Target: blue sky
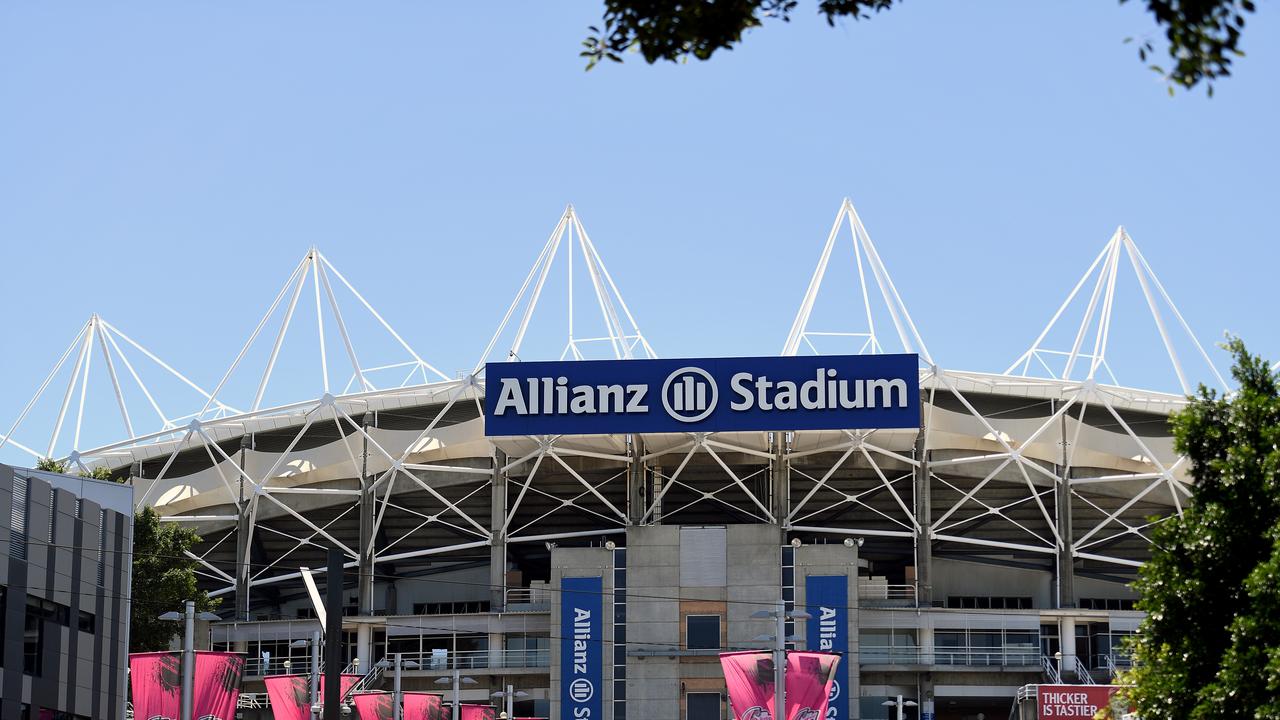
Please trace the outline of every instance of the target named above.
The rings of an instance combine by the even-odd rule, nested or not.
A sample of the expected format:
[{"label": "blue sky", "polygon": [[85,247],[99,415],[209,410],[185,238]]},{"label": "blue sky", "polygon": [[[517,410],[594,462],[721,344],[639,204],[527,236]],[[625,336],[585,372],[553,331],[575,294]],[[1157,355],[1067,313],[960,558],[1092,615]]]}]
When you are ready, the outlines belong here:
[{"label": "blue sky", "polygon": [[[0,249],[6,301],[0,358],[0,433],[8,426],[88,315],[95,311],[204,386],[213,386],[307,247],[317,245],[426,359],[451,374],[473,364],[566,203],[572,201],[651,344],[665,357],[778,353],[842,197],[852,198],[934,357],[947,367],[999,372],[1024,351],[1119,223],[1126,226],[1203,343],[1237,332],[1257,351],[1280,357],[1273,298],[1280,30],[1273,7],[1250,19],[1243,60],[1210,100],[1201,91],[1172,97],[1122,40],[1157,33],[1138,2],[1010,2],[906,3],[871,20],[828,28],[803,1],[793,22],[757,28],[740,48],[705,63],[647,66],[637,56],[584,73],[578,44],[601,10],[599,2],[523,3],[4,3],[0,8]],[[1177,389],[1132,274],[1119,294],[1109,358],[1126,384]],[[280,397],[299,399],[315,389],[300,364],[281,366]],[[89,409],[86,425],[107,427],[110,398]],[[833,284],[826,317],[840,319],[842,297]],[[35,412],[33,436],[43,435],[54,410]]]}]

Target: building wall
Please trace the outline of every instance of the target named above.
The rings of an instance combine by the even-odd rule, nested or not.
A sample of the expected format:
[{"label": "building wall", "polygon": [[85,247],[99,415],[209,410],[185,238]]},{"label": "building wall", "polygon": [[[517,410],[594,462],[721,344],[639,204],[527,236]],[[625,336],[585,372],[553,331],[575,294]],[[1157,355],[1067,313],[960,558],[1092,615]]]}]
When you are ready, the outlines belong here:
[{"label": "building wall", "polygon": [[[0,582],[5,594],[3,618],[4,640],[0,678],[0,718],[20,718],[25,704],[34,719],[42,708],[87,718],[110,720],[123,717],[126,693],[127,639],[132,489],[126,486],[0,466]],[[24,658],[28,640],[38,639],[39,657]]]}]

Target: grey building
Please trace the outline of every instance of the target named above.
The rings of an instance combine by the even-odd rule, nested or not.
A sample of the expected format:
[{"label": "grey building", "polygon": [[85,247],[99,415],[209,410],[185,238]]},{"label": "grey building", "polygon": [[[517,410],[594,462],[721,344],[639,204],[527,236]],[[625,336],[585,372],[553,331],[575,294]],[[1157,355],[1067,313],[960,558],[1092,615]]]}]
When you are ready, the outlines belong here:
[{"label": "grey building", "polygon": [[0,465],[0,521],[7,524],[0,537],[0,718],[28,720],[115,720],[123,717],[127,692],[127,644],[132,526],[132,488],[127,485]]}]

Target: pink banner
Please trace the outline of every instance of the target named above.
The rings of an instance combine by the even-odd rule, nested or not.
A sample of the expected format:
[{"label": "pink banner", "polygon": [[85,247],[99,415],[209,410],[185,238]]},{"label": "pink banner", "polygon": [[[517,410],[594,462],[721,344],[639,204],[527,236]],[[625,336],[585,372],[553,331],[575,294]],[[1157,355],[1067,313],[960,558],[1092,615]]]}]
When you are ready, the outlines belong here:
[{"label": "pink banner", "polygon": [[446,720],[441,696],[422,692],[403,692],[403,720]]},{"label": "pink banner", "polygon": [[734,720],[772,720],[774,701],[774,662],[771,652],[748,651],[721,654],[720,659],[725,677]]},{"label": "pink banner", "polygon": [[[180,716],[182,673],[181,652],[154,652],[130,654],[130,680],[135,717],[145,720],[175,720]],[[244,665],[243,657],[234,653],[197,651],[195,655],[194,680],[192,699],[193,716],[212,720],[234,720]]]},{"label": "pink banner", "polygon": [[496,714],[495,706],[489,705],[470,704],[464,703],[461,705],[460,720],[495,720]]},{"label": "pink banner", "polygon": [[[280,675],[267,677],[265,683],[273,714],[274,720],[310,720],[310,675]],[[352,674],[343,674],[341,678],[341,690],[344,695],[361,676]],[[320,691],[319,700],[323,703],[324,677],[320,681]]]},{"label": "pink banner", "polygon": [[392,693],[386,692],[359,692],[351,695],[357,720],[394,720],[394,697]]},{"label": "pink banner", "polygon": [[788,651],[786,655],[786,720],[820,720],[825,717],[831,688],[840,658],[838,654],[800,651]]}]

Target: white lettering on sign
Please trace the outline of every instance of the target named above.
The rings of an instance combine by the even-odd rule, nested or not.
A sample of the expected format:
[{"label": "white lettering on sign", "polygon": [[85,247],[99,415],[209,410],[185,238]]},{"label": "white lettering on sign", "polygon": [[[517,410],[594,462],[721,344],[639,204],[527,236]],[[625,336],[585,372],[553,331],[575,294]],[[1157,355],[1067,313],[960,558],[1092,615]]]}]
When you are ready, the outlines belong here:
[{"label": "white lettering on sign", "polygon": [[573,674],[587,674],[588,644],[591,639],[591,611],[583,608],[575,608],[573,644]]},{"label": "white lettering on sign", "polygon": [[757,376],[744,372],[733,375],[730,381],[731,389],[737,398],[729,404],[732,410],[744,411],[756,408],[763,410],[818,410],[908,407],[908,387],[903,379],[850,379],[838,377],[838,370],[818,368],[814,379],[798,383],[788,380],[773,381],[767,376]]},{"label": "white lettering on sign", "polygon": [[1095,686],[1087,688],[1079,686],[1040,686],[1039,691],[1039,717],[1043,720],[1052,720],[1058,718],[1092,718],[1100,709],[1106,705],[1113,688],[1106,686]]},{"label": "white lettering on sign", "polygon": [[499,396],[493,414],[499,416],[512,412],[517,415],[587,415],[605,413],[636,414],[648,413],[649,408],[645,401],[649,386],[643,384],[615,385],[569,385],[565,376],[555,378],[547,377],[526,379],[502,378]]},{"label": "white lettering on sign", "polygon": [[820,607],[819,630],[819,649],[823,651],[832,651],[837,634],[836,619],[837,614],[835,608]]}]

